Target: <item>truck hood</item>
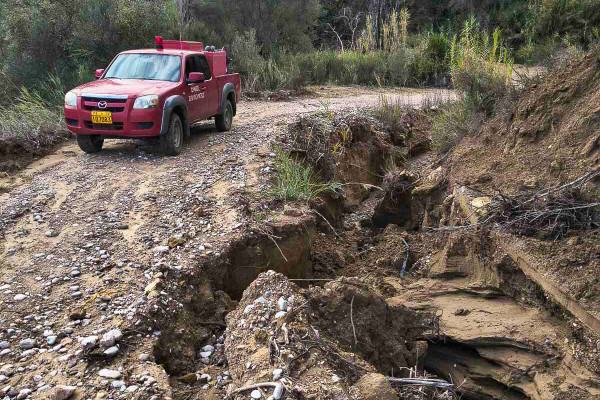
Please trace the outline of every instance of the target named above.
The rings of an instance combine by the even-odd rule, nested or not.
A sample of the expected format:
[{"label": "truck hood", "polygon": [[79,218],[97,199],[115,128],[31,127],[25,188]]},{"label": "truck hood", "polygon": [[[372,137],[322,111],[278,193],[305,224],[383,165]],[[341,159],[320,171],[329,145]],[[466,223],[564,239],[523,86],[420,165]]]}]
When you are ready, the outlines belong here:
[{"label": "truck hood", "polygon": [[74,89],[75,93],[79,96],[83,94],[95,94],[126,95],[130,98],[134,98],[145,95],[159,94],[178,85],[178,82],[159,81],[132,79],[101,79],[81,85]]}]

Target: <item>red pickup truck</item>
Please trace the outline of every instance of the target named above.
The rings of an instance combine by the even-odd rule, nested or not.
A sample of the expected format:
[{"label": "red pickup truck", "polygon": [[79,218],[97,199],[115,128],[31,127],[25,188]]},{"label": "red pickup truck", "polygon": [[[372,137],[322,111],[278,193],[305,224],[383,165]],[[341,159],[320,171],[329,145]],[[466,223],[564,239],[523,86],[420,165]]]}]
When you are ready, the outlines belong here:
[{"label": "red pickup truck", "polygon": [[171,41],[156,37],[156,49],[133,50],[122,52],[115,57],[107,68],[96,71],[96,81],[82,85],[68,92],[65,96],[64,115],[68,129],[76,134],[79,146],[85,153],[95,153],[102,149],[104,138],[159,138],[161,150],[165,155],[176,155],[180,153],[185,138],[189,136],[191,125],[199,121],[214,118],[218,131],[230,131],[240,97],[240,74],[228,73],[226,52],[210,46],[204,47],[203,42]]}]

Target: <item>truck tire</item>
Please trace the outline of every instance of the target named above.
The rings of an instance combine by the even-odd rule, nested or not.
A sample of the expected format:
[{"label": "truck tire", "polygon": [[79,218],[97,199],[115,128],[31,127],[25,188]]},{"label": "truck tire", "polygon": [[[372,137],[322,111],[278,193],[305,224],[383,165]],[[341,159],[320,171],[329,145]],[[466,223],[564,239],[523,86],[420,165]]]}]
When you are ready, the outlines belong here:
[{"label": "truck tire", "polygon": [[178,114],[172,113],[170,119],[168,132],[165,134],[160,136],[160,143],[161,153],[168,156],[174,156],[179,154],[183,148],[184,136],[183,126],[180,118]]},{"label": "truck tire", "polygon": [[81,150],[88,154],[99,152],[103,146],[104,140],[101,136],[97,135],[77,135],[77,142]]},{"label": "truck tire", "polygon": [[230,100],[226,100],[224,109],[223,113],[215,117],[215,123],[217,130],[221,132],[225,132],[230,130],[232,126],[233,116],[233,108],[232,104]]}]

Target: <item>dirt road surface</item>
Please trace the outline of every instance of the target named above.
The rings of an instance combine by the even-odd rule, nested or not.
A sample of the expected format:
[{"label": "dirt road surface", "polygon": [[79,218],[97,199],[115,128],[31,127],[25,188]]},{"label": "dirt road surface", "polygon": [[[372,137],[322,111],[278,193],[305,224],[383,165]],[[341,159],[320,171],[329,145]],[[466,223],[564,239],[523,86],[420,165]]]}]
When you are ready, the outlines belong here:
[{"label": "dirt road surface", "polygon": [[[159,331],[139,332],[134,327],[144,318],[140,311],[146,302],[144,291],[156,273],[152,268],[162,264],[175,269],[192,268],[200,259],[216,252],[248,223],[231,196],[239,190],[263,191],[269,172],[263,169],[272,162],[272,140],[300,115],[324,108],[337,109],[376,106],[383,90],[319,87],[314,97],[282,102],[246,101],[239,105],[233,130],[225,134],[217,133],[212,121],[196,126],[181,156],[168,158],[161,156],[157,145],[149,142],[107,141],[102,152],[92,155],[83,154],[74,142],[68,143],[9,179],[11,190],[0,195],[0,385],[5,394],[21,393],[23,398],[46,398],[59,385],[78,385],[75,398],[102,398],[127,387],[126,395],[147,398],[160,391],[151,387],[169,386],[164,371],[148,359]],[[109,354],[91,355],[89,351],[109,330],[118,328],[124,336],[136,336],[135,345],[113,346],[114,340],[102,344]],[[387,91],[387,95],[417,107],[427,97],[450,96],[447,91]],[[109,376],[125,375],[139,377],[137,384],[105,380]],[[101,372],[91,366],[98,357],[104,357],[101,364],[108,372]]]}]

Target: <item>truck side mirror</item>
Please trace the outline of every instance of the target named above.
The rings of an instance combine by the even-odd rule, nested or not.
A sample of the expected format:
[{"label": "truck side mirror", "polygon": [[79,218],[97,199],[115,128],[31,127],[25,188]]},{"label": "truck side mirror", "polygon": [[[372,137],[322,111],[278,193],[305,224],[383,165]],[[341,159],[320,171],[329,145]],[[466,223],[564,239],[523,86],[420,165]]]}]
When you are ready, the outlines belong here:
[{"label": "truck side mirror", "polygon": [[197,72],[191,72],[188,77],[187,82],[188,83],[195,83],[204,82],[205,80],[205,76],[203,73]]},{"label": "truck side mirror", "polygon": [[101,77],[103,74],[105,70],[103,69],[98,69],[95,71],[95,75],[96,79],[102,78]]}]

